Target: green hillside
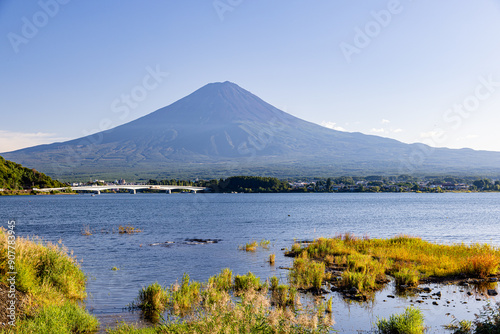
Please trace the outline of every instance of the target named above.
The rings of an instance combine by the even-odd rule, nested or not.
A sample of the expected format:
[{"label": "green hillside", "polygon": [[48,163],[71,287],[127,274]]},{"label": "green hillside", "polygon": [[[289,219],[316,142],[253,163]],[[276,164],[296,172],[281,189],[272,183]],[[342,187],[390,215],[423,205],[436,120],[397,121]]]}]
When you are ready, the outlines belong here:
[{"label": "green hillside", "polygon": [[64,187],[64,184],[56,180],[51,179],[50,177],[33,169],[26,168],[19,164],[6,160],[0,156],[0,188],[11,190],[16,190],[29,189],[34,187],[39,188],[43,188]]}]

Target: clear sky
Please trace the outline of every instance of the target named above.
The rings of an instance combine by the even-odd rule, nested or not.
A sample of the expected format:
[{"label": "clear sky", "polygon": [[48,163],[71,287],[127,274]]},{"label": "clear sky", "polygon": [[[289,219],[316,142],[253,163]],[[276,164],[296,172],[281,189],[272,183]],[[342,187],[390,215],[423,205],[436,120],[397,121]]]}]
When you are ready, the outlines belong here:
[{"label": "clear sky", "polygon": [[232,81],[277,107],[302,119],[345,131],[354,131],[394,138],[408,143],[423,142],[436,146],[500,151],[500,0],[382,0],[359,1],[345,0],[191,0],[107,1],[46,0],[34,1],[0,0],[0,152],[79,137],[128,122],[173,102],[210,82]]}]

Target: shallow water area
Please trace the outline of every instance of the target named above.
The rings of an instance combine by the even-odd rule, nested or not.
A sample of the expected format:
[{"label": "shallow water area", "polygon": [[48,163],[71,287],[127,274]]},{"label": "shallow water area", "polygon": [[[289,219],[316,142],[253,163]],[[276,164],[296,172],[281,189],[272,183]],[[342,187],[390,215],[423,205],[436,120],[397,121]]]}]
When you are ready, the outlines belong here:
[{"label": "shallow water area", "polygon": [[[82,261],[81,265],[88,277],[88,309],[99,317],[102,323],[112,324],[116,316],[122,316],[126,320],[140,320],[139,313],[129,313],[125,308],[136,298],[140,288],[156,281],[163,285],[169,285],[181,279],[183,273],[189,273],[192,279],[202,281],[228,267],[236,274],[244,274],[250,271],[264,279],[273,275],[286,279],[288,271],[280,268],[290,266],[292,259],[283,256],[283,248],[290,248],[295,238],[301,240],[335,236],[339,233],[351,232],[357,235],[383,238],[401,234],[419,236],[428,241],[443,243],[488,243],[500,247],[500,231],[498,225],[500,193],[392,194],[190,194],[139,194],[116,194],[61,196],[21,196],[0,198],[0,209],[4,227],[9,219],[15,219],[18,235],[36,235],[53,242],[60,240]],[[431,332],[443,332],[441,325],[450,323],[453,317],[471,320],[488,300],[495,301],[498,297],[489,297],[479,294],[468,295],[465,287],[431,284],[432,292],[442,291],[441,299],[423,299],[423,303],[414,302],[421,297],[399,297],[391,283],[384,290],[377,292],[374,301],[362,303],[347,301],[338,293],[334,293],[333,312],[336,323],[333,328],[345,333],[370,330],[377,319],[401,311],[412,302],[424,312],[426,325],[431,327]],[[253,240],[259,241],[263,239],[271,240],[270,250],[260,248],[255,252],[240,251],[237,247]],[[117,233],[119,226],[130,225],[143,231],[138,233]],[[271,252],[276,254],[276,266],[270,266],[267,260]],[[218,242],[202,242],[193,239],[210,239]],[[82,234],[87,227],[92,235]]]}]

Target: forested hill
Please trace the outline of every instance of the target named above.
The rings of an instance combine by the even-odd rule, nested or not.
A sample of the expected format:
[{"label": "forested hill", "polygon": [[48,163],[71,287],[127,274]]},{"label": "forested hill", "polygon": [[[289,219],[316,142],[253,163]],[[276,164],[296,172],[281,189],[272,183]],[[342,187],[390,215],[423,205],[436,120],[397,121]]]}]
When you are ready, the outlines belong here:
[{"label": "forested hill", "polygon": [[19,164],[6,160],[0,156],[0,188],[11,190],[18,190],[36,187],[37,188],[43,188],[64,187],[64,184],[56,180],[51,179],[50,177],[33,169],[26,168]]}]

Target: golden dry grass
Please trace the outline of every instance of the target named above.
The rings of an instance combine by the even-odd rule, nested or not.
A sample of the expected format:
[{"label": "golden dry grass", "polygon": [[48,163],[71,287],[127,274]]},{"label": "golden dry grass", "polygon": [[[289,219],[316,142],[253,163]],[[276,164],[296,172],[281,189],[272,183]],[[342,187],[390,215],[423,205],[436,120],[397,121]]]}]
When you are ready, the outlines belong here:
[{"label": "golden dry grass", "polygon": [[449,278],[460,276],[483,278],[498,274],[500,259],[500,249],[486,244],[458,244],[444,245],[428,242],[416,237],[401,235],[388,239],[380,239],[358,238],[350,234],[329,238],[319,238],[303,249],[291,248],[296,256],[306,253],[310,258],[324,261],[327,265],[339,267],[344,270],[342,283],[345,287],[352,286],[366,290],[377,288],[377,282],[382,281],[385,274],[395,276],[397,285],[417,285],[419,280],[430,277]]}]

